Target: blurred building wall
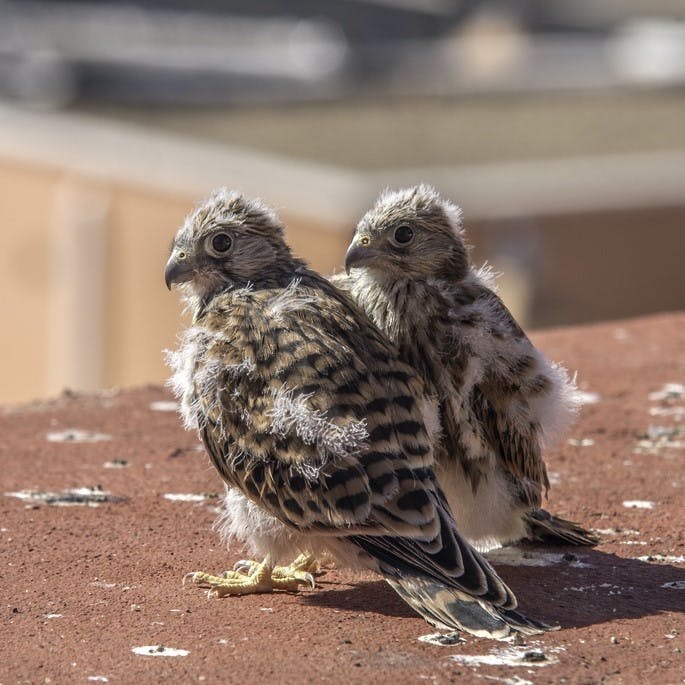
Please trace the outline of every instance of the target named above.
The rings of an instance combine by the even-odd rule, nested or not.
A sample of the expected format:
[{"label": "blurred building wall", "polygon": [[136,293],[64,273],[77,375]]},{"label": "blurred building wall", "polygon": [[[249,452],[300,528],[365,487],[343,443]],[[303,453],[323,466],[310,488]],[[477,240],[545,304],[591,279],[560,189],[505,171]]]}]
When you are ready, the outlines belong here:
[{"label": "blurred building wall", "polygon": [[476,264],[488,259],[501,274],[500,280],[504,293],[521,317],[530,321],[538,328],[577,322],[589,322],[624,318],[653,312],[682,309],[685,305],[685,269],[682,264],[685,247],[685,202],[680,206],[620,209],[538,216],[524,221],[477,221],[468,227],[474,246],[473,257]]},{"label": "blurred building wall", "polygon": [[[148,183],[128,182],[104,166],[90,175],[84,167],[74,169],[68,156],[60,162],[46,153],[46,162],[19,160],[0,154],[0,223],[3,227],[4,247],[0,254],[0,288],[3,293],[3,321],[0,402],[18,402],[58,393],[66,387],[80,390],[163,381],[168,375],[162,350],[175,347],[175,337],[181,326],[182,307],[177,294],[167,292],[162,273],[174,233],[194,204],[220,183],[208,183],[200,193],[192,181],[186,193],[172,186],[165,191],[151,178]],[[285,210],[279,212],[287,227],[287,237],[296,252],[307,256],[315,268],[328,273],[341,263],[349,239],[346,231],[325,221],[316,221]]]}]

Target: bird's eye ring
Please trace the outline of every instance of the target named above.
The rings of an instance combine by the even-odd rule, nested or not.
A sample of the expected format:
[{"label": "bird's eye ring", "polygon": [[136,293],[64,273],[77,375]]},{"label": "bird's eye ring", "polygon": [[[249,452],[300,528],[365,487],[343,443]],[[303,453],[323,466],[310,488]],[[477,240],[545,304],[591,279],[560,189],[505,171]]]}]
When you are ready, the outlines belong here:
[{"label": "bird's eye ring", "polygon": [[413,240],[414,236],[414,232],[412,228],[406,224],[402,224],[395,229],[393,237],[395,242],[400,245],[407,245]]},{"label": "bird's eye ring", "polygon": [[370,244],[370,240],[369,236],[362,236],[359,241],[361,245],[366,247],[367,246]]},{"label": "bird's eye ring", "polygon": [[215,253],[222,254],[226,253],[232,246],[232,240],[231,236],[226,233],[221,232],[214,235],[211,239],[211,248]]}]

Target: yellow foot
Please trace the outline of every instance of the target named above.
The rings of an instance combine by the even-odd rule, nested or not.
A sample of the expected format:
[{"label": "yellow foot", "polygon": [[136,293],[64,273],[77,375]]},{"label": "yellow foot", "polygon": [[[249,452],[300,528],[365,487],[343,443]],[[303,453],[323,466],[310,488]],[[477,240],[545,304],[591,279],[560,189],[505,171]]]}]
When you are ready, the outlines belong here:
[{"label": "yellow foot", "polygon": [[308,585],[313,589],[315,585],[313,575],[302,571],[295,571],[289,575],[285,573],[287,567],[281,567],[278,574],[265,562],[251,566],[249,575],[238,571],[226,571],[220,576],[215,576],[202,572],[190,572],[184,578],[184,584],[189,581],[200,586],[209,588],[208,595],[212,597],[222,597],[228,595],[240,595],[258,593],[267,593],[279,590],[294,592],[299,590],[300,585]]},{"label": "yellow foot", "polygon": [[[304,578],[310,577],[321,572],[321,566],[319,560],[314,555],[301,553],[288,567],[280,566],[274,567],[272,571],[272,577],[277,578],[287,578],[291,577]],[[253,560],[239,560],[233,567],[234,571],[250,576],[260,564]]]}]

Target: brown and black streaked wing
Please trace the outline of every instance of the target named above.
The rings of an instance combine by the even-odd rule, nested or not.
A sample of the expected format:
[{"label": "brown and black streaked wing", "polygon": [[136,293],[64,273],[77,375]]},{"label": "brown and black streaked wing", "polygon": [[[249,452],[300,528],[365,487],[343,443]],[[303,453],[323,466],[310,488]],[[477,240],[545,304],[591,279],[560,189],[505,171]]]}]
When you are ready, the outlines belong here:
[{"label": "brown and black streaked wing", "polygon": [[[292,309],[281,302],[277,314],[269,314],[268,298],[275,295],[256,292],[245,300],[243,313],[233,305],[212,323],[212,311],[222,307],[219,301],[208,311],[206,324],[213,328],[207,359],[225,354],[225,367],[233,369],[218,389],[218,398],[200,396],[202,435],[213,462],[224,479],[291,527],[347,537],[376,559],[387,572],[425,576],[506,608],[516,606],[513,595],[487,563],[460,538],[435,480],[432,468],[432,451],[422,415],[423,386],[409,367],[397,359],[393,348],[347,299],[326,286],[307,284],[294,291]],[[221,341],[221,330],[237,328],[239,340]],[[236,316],[233,326],[224,327],[225,315]],[[248,359],[235,356],[238,348]]]},{"label": "brown and black streaked wing", "polygon": [[[530,397],[549,390],[549,381],[541,372],[535,350],[525,334],[499,297],[488,288],[475,288],[473,306],[456,311],[455,331],[470,327],[469,316],[477,316],[476,323],[490,335],[496,358],[485,364],[487,370],[482,380],[472,388],[468,398],[470,409],[485,438],[514,485],[521,502],[530,507],[540,507],[543,493],[549,485],[542,453],[541,427],[530,404]],[[461,366],[452,372],[456,380],[463,371]],[[465,320],[461,321],[459,311],[463,311]],[[477,356],[478,350],[474,349],[469,352]]]}]

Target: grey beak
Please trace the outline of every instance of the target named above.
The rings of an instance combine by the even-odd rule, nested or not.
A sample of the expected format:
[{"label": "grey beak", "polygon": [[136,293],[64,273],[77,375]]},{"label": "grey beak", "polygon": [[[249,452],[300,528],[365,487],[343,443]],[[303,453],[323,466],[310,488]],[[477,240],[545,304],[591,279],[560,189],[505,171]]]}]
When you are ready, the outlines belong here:
[{"label": "grey beak", "polygon": [[351,268],[361,267],[371,263],[379,256],[379,252],[373,248],[357,244],[352,244],[347,251],[345,259],[345,269],[348,276]]},{"label": "grey beak", "polygon": [[166,286],[170,291],[172,285],[181,283],[187,281],[192,277],[193,271],[192,263],[185,254],[173,251],[166,265],[164,274]]}]

